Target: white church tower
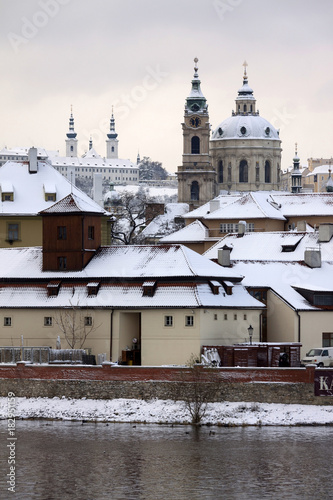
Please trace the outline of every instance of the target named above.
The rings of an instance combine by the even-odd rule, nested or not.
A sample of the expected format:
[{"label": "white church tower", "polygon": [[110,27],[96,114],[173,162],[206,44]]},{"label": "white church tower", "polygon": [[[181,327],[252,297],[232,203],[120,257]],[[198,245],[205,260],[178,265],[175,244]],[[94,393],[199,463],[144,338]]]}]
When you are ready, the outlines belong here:
[{"label": "white church tower", "polygon": [[106,158],[118,158],[118,142],[119,142],[117,138],[118,134],[115,131],[115,121],[113,113],[113,107],[112,109],[112,113],[110,121],[110,130],[108,134],[107,133],[106,148]]},{"label": "white church tower", "polygon": [[66,142],[66,157],[77,157],[77,142],[78,142],[76,137],[77,135],[75,131],[74,130],[74,120],[72,110],[72,106],[71,109],[71,114],[69,120],[69,130],[66,135],[67,138],[65,142]]}]

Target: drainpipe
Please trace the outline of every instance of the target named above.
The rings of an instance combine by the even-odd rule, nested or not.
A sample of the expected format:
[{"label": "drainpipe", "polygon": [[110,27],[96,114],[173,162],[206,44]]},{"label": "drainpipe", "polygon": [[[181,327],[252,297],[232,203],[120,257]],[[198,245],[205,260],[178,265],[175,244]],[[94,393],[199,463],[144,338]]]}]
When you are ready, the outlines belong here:
[{"label": "drainpipe", "polygon": [[301,318],[298,311],[296,311],[296,313],[298,317],[298,343],[302,342],[301,341]]},{"label": "drainpipe", "polygon": [[264,314],[260,313],[259,318],[260,318],[259,325],[259,341],[261,344],[262,340],[262,321],[263,315]]},{"label": "drainpipe", "polygon": [[113,334],[113,314],[114,310],[112,308],[111,312],[110,323],[110,361],[112,361],[112,352]]}]

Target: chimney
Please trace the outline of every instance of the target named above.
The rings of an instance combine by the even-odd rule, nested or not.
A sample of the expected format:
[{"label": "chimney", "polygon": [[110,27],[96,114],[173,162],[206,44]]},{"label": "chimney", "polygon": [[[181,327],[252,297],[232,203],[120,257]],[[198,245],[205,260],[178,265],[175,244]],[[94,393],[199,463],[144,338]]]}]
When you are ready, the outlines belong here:
[{"label": "chimney", "polygon": [[210,209],[210,213],[211,213],[219,209],[220,207],[220,200],[216,199],[214,199],[209,202]]},{"label": "chimney", "polygon": [[231,262],[230,255],[232,248],[227,246],[228,245],[224,245],[221,249],[218,249],[218,264],[224,267],[229,267],[231,266]]},{"label": "chimney", "polygon": [[320,243],[329,242],[331,239],[333,235],[333,224],[331,223],[329,223],[319,224],[318,241]]},{"label": "chimney", "polygon": [[306,221],[298,221],[297,224],[297,231],[300,232],[305,232],[306,230]]},{"label": "chimney", "polygon": [[239,237],[243,237],[245,233],[246,229],[246,222],[244,221],[239,221],[238,226],[238,235]]},{"label": "chimney", "polygon": [[38,169],[37,164],[37,148],[33,147],[29,149],[28,154],[29,168],[29,172],[30,174],[34,174],[37,173]]},{"label": "chimney", "polygon": [[321,250],[318,248],[308,248],[305,250],[304,257],[304,261],[309,267],[314,268],[320,268],[321,266]]}]

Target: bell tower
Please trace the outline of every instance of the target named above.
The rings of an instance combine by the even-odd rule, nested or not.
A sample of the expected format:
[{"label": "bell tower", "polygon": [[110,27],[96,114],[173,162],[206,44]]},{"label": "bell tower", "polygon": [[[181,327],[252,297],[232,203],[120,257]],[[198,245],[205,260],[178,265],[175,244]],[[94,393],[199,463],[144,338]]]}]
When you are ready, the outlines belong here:
[{"label": "bell tower", "polygon": [[113,106],[112,109],[112,113],[110,121],[110,130],[108,134],[107,133],[106,148],[106,158],[110,159],[113,158],[118,158],[118,144],[119,140],[117,139],[118,135],[115,130],[115,121],[113,113]]},{"label": "bell tower", "polygon": [[216,175],[211,163],[209,153],[210,127],[207,101],[201,90],[197,64],[199,59],[195,58],[194,74],[190,93],[185,102],[184,122],[182,123],[183,135],[183,158],[182,165],[178,167],[177,175],[178,177],[178,202],[187,203],[193,208],[200,206],[212,199],[215,195]]},{"label": "bell tower", "polygon": [[69,120],[69,129],[66,135],[66,156],[69,157],[77,157],[77,135],[74,129],[74,120],[72,106],[71,107],[71,112]]}]

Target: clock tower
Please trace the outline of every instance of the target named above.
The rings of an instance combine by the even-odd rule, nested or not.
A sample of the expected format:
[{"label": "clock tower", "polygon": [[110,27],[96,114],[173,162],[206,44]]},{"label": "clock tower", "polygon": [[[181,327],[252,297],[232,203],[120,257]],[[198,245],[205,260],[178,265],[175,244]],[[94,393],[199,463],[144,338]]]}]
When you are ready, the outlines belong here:
[{"label": "clock tower", "polygon": [[183,158],[182,165],[178,167],[177,175],[178,179],[178,202],[189,203],[191,210],[202,205],[215,197],[216,174],[211,163],[209,153],[210,127],[207,101],[201,90],[197,64],[199,59],[195,58],[194,75],[192,81],[192,87],[189,95],[186,100],[185,105],[184,122],[182,123],[183,135]]}]

